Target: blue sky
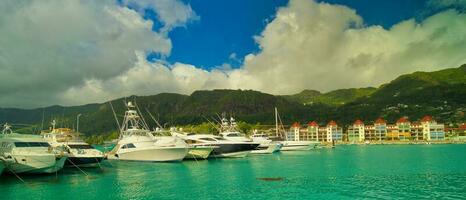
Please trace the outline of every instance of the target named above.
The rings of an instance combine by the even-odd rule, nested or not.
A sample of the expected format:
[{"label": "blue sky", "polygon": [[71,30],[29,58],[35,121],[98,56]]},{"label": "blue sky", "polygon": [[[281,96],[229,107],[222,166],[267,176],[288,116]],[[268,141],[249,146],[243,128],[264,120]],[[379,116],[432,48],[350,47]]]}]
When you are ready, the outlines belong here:
[{"label": "blue sky", "polygon": [[[166,59],[170,62],[178,62],[189,63],[201,68],[208,69],[227,63],[234,67],[239,67],[242,58],[247,54],[257,52],[259,49],[252,36],[260,34],[269,21],[273,19],[277,9],[287,4],[288,0],[245,0],[223,1],[187,0],[184,2],[190,4],[193,9],[200,18],[199,20],[189,23],[184,27],[175,28],[169,35],[173,44],[173,48],[170,56]],[[393,0],[385,1],[363,0],[327,0],[322,2],[344,5],[356,10],[357,14],[361,15],[367,25],[380,25],[386,28],[390,28],[394,24],[407,19],[414,18],[421,20],[425,17],[433,13],[433,10],[427,6],[425,0]],[[155,14],[147,17],[157,22]],[[228,58],[234,53],[239,60]],[[160,58],[153,54],[147,58]],[[155,29],[160,28],[156,24]]]}]

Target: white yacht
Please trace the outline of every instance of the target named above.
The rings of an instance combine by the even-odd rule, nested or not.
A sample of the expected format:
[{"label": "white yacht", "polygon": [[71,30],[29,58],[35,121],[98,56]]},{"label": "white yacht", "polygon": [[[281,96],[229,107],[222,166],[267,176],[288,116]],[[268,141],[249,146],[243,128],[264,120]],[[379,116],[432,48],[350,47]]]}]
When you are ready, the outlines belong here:
[{"label": "white yacht", "polygon": [[251,136],[252,141],[260,144],[257,149],[258,150],[254,150],[250,153],[255,154],[267,154],[274,153],[280,151],[283,145],[282,143],[273,141],[270,139],[269,139],[268,135],[267,135],[263,133],[257,133],[257,131],[254,131],[256,132],[252,135]]},{"label": "white yacht", "polygon": [[124,119],[121,127],[119,140],[113,150],[109,152],[108,159],[136,161],[162,162],[181,161],[188,154],[188,146],[184,141],[176,137],[160,137],[154,136],[152,131],[150,131],[144,119],[141,117],[133,104],[130,101],[127,105],[128,110],[125,113]]},{"label": "white yacht", "polygon": [[[315,148],[319,145],[319,142],[315,141],[300,140],[299,133],[300,132],[285,132],[283,136],[280,137],[283,139],[283,141],[279,141],[284,145],[281,147],[281,151],[296,151],[309,150]],[[278,114],[277,108],[275,108],[276,131],[276,136],[280,138],[279,130],[280,131],[278,119],[279,121],[279,118],[281,123],[281,120]],[[280,130],[283,130],[283,126],[280,122],[282,129]]]},{"label": "white yacht", "polygon": [[65,167],[96,167],[100,166],[100,162],[104,159],[104,154],[87,143],[82,140],[79,136],[79,134],[68,128],[55,128],[55,121],[53,121],[51,131],[44,131],[41,133],[43,137],[52,147],[57,148],[62,148],[68,152],[68,158],[65,163]]},{"label": "white yacht", "polygon": [[249,153],[255,152],[255,150],[259,150],[258,148],[260,144],[260,143],[252,141],[251,139],[246,137],[245,135],[238,131],[237,123],[233,117],[230,117],[230,118],[229,122],[224,116],[221,120],[221,122],[220,135],[226,140],[231,142],[235,142],[241,144],[248,144],[254,147],[255,148],[251,148]]},{"label": "white yacht", "polygon": [[201,143],[197,143],[196,141],[186,139],[187,136],[195,134],[193,133],[187,133],[179,132],[174,129],[171,129],[171,135],[178,137],[184,140],[188,145],[189,149],[188,153],[185,158],[186,159],[196,159],[194,160],[201,159],[207,159],[215,148],[219,148],[216,146],[205,145]]},{"label": "white yacht", "polygon": [[24,134],[13,133],[8,124],[4,124],[4,129],[0,135],[0,156],[4,159],[12,160],[12,162],[6,162],[6,170],[15,173],[53,173],[63,168],[67,155],[63,152],[55,151],[44,139],[38,135]]},{"label": "white yacht", "polygon": [[256,148],[259,144],[248,142],[244,142],[230,141],[220,136],[211,135],[205,134],[195,134],[191,133],[184,136],[183,139],[191,145],[198,146],[210,146],[215,147],[209,156],[209,157],[216,158],[237,158],[246,157],[250,152]]}]

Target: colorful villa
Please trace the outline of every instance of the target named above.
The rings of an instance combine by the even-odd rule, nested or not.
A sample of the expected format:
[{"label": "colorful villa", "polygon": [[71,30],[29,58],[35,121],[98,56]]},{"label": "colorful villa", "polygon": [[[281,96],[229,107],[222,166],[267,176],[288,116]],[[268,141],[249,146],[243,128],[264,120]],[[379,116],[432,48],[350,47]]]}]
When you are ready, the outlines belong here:
[{"label": "colorful villa", "polygon": [[298,138],[301,140],[308,140],[324,142],[343,141],[347,141],[353,143],[368,141],[397,141],[420,140],[433,141],[445,139],[445,128],[444,124],[437,123],[431,116],[424,116],[420,122],[411,122],[405,117],[398,119],[395,124],[388,124],[384,119],[380,118],[376,119],[373,124],[365,124],[362,120],[358,119],[351,125],[347,127],[347,131],[345,134],[342,128],[336,122],[332,120],[325,126],[320,127],[316,121],[309,122],[306,127],[302,127],[297,122],[292,125],[291,130],[288,134],[290,139],[293,138]]}]

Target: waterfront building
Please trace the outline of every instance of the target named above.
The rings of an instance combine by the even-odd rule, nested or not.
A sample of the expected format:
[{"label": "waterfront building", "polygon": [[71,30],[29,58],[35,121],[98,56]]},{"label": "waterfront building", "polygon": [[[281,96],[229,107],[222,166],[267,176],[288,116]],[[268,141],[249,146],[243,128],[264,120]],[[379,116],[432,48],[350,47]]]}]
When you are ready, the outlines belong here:
[{"label": "waterfront building", "polygon": [[399,140],[408,140],[412,138],[411,129],[411,123],[408,119],[407,117],[403,117],[399,119],[398,119],[396,123],[396,125],[398,129],[398,136]]},{"label": "waterfront building", "polygon": [[319,136],[319,126],[317,122],[315,121],[313,121],[308,123],[307,131],[310,139],[312,141],[323,141],[324,138],[320,137]]},{"label": "waterfront building", "polygon": [[380,141],[385,140],[387,132],[387,125],[385,120],[381,118],[378,118],[374,123],[374,132],[375,140],[379,140]]},{"label": "waterfront building", "polygon": [[363,142],[365,139],[365,135],[364,124],[362,121],[358,119],[352,124],[354,125],[350,125],[347,132],[349,142]]},{"label": "waterfront building", "polygon": [[310,135],[308,131],[308,130],[301,128],[301,125],[297,122],[295,122],[291,127],[291,132],[290,130],[287,134],[287,140],[292,141],[310,141],[311,139]]},{"label": "waterfront building", "polygon": [[291,129],[288,133],[287,131],[286,137],[286,140],[289,141],[299,141],[300,128],[301,128],[300,124],[297,122],[296,122],[292,124]]},{"label": "waterfront building", "polygon": [[371,141],[376,140],[375,130],[374,125],[365,125],[364,128],[365,140],[368,141],[368,140]]},{"label": "waterfront building", "polygon": [[399,140],[400,138],[399,139],[399,134],[397,125],[393,124],[387,124],[386,127],[387,132],[386,135],[386,139],[389,140]]},{"label": "waterfront building", "polygon": [[319,127],[318,130],[318,134],[319,140],[320,142],[324,142],[327,141],[327,127],[325,126],[321,126],[323,127]]},{"label": "waterfront building", "polygon": [[332,120],[327,124],[326,129],[327,135],[326,133],[327,142],[338,141],[342,141],[343,137],[343,131],[341,127],[338,127],[337,123],[334,121]]},{"label": "waterfront building", "polygon": [[417,141],[418,140],[422,140],[424,139],[423,134],[423,125],[422,127],[421,123],[417,122],[413,122],[412,124],[411,122],[410,130],[412,138],[412,139]]},{"label": "waterfront building", "polygon": [[440,124],[435,121],[431,116],[426,116],[422,118],[421,123],[423,130],[423,138],[428,141],[435,140],[444,140],[445,138],[445,129],[444,124]]}]

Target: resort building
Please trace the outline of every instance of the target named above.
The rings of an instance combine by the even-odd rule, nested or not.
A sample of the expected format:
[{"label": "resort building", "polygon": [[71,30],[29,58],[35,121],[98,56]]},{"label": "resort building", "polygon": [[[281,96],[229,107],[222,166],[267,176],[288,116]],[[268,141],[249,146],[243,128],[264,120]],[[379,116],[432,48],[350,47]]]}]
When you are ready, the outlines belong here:
[{"label": "resort building", "polygon": [[362,121],[358,119],[352,124],[354,125],[350,125],[347,132],[349,142],[363,142],[365,139],[365,135],[364,124]]},{"label": "resort building", "polygon": [[365,125],[364,128],[365,140],[367,140],[372,141],[377,139],[376,135],[375,134],[375,130],[374,125]]},{"label": "resort building", "polygon": [[386,140],[399,140],[399,136],[398,127],[394,124],[387,124],[386,127],[386,132],[387,130],[386,136]]},{"label": "resort building", "polygon": [[338,127],[337,123],[333,120],[329,122],[326,127],[327,137],[327,142],[340,141],[342,141],[343,137],[343,132],[341,127]]},{"label": "resort building", "polygon": [[319,126],[317,122],[315,121],[311,121],[313,122],[309,122],[308,125],[307,129],[309,137],[311,141],[323,141],[324,139],[321,135],[319,138]]},{"label": "resort building", "polygon": [[418,141],[416,140],[421,140],[425,139],[423,137],[423,125],[422,127],[421,123],[417,122],[413,122],[410,127],[412,139],[413,140]]},{"label": "resort building", "polygon": [[301,129],[300,123],[296,122],[291,126],[291,130],[289,132],[288,131],[286,136],[288,141],[307,141],[311,140],[311,139],[310,135],[306,129]]},{"label": "resort building", "polygon": [[381,118],[378,118],[374,123],[374,132],[375,140],[379,140],[380,141],[385,140],[387,132],[387,126],[386,121]]},{"label": "resort building", "polygon": [[426,116],[422,118],[421,123],[423,130],[423,138],[428,141],[435,140],[444,140],[445,138],[445,129],[444,124],[439,124],[430,116]]}]

